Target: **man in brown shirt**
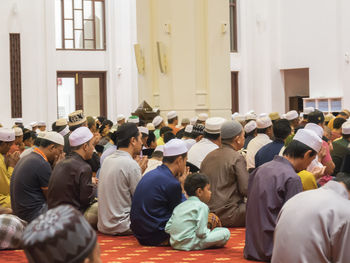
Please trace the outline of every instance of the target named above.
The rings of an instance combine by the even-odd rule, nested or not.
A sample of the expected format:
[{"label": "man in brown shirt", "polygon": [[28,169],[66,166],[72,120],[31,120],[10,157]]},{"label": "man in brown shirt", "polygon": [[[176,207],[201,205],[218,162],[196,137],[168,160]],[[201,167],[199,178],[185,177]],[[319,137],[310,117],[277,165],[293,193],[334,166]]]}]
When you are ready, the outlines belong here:
[{"label": "man in brown shirt", "polygon": [[247,194],[248,183],[249,175],[247,171],[245,158],[237,151],[243,147],[244,143],[244,132],[240,123],[236,121],[226,121],[221,128],[222,146],[208,154],[201,164],[201,171],[209,177],[211,187],[212,195],[209,205],[210,211],[216,214],[221,220],[222,226],[229,227],[245,226],[245,217],[246,205],[244,201],[244,198]]}]

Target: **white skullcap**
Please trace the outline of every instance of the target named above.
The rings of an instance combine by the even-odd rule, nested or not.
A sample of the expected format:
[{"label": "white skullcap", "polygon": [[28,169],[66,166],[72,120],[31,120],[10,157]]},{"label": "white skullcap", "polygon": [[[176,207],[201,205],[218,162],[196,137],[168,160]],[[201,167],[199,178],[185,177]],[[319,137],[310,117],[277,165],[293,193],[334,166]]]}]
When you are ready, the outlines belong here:
[{"label": "white skullcap", "polygon": [[249,114],[255,114],[255,111],[253,110],[251,110],[247,112],[246,115]]},{"label": "white skullcap", "polygon": [[163,119],[161,116],[157,116],[153,119],[152,123],[154,126],[155,127],[156,127],[162,123]]},{"label": "white skullcap", "polygon": [[171,111],[167,113],[167,119],[170,120],[175,118],[176,116],[177,118],[177,112],[175,111]]},{"label": "white skullcap", "polygon": [[350,122],[348,119],[348,121],[343,123],[342,126],[342,133],[345,134],[350,134]]},{"label": "white skullcap", "polygon": [[155,129],[155,127],[153,123],[147,123],[146,128],[150,131],[154,131]]},{"label": "white skullcap", "polygon": [[314,107],[308,107],[304,108],[304,112],[303,110],[304,114],[308,114],[315,111]]},{"label": "white skullcap", "polygon": [[29,124],[32,128],[33,127],[37,126],[37,122],[32,122]]},{"label": "white skullcap", "polygon": [[256,121],[252,120],[250,121],[244,126],[244,130],[246,133],[250,133],[251,132],[257,128],[257,124]]},{"label": "white skullcap", "polygon": [[300,112],[299,116],[301,117],[299,118],[303,118],[304,114],[304,112]]},{"label": "white skullcap", "polygon": [[222,125],[225,121],[225,119],[220,117],[210,117],[212,118],[208,118],[205,123],[205,127],[204,131],[211,134],[219,134],[221,131],[221,127]]},{"label": "white skullcap", "polygon": [[286,119],[286,114],[282,114],[281,117],[281,119]]},{"label": "white skullcap", "polygon": [[240,114],[239,114],[235,116],[233,120],[240,122],[244,122],[246,119],[244,115]]},{"label": "white skullcap", "polygon": [[257,128],[260,129],[264,129],[269,127],[272,126],[272,122],[270,118],[268,117],[260,117],[256,120],[257,126]]},{"label": "white skullcap", "polygon": [[75,146],[79,146],[89,141],[93,138],[93,135],[90,130],[86,127],[79,127],[70,134],[69,138],[70,146],[75,147]]},{"label": "white skullcap", "polygon": [[144,134],[149,135],[149,131],[146,127],[140,126],[139,128],[138,126],[139,132]]},{"label": "white skullcap", "polygon": [[298,111],[293,110],[288,112],[287,111],[285,118],[290,121],[298,118],[299,116],[297,112]]},{"label": "white skullcap", "polygon": [[171,156],[175,156],[187,153],[188,150],[186,144],[183,140],[177,139],[172,139],[164,145],[164,151],[163,156],[167,157]]},{"label": "white skullcap", "polygon": [[156,147],[154,151],[155,153],[157,151],[164,152],[164,145],[160,145]]},{"label": "white skullcap", "polygon": [[55,124],[57,126],[64,126],[68,125],[67,119],[61,118],[62,119],[58,119]]},{"label": "white skullcap", "polygon": [[187,133],[192,133],[193,129],[193,125],[187,125],[184,131]]},{"label": "white skullcap", "polygon": [[15,136],[22,136],[23,134],[23,130],[21,128],[17,127],[16,127],[13,129],[15,133]]},{"label": "white skullcap", "polygon": [[61,134],[63,136],[67,135],[70,131],[69,128],[68,124],[63,130],[58,133]]},{"label": "white skullcap", "polygon": [[18,123],[23,124],[23,119],[21,118],[16,118],[15,120],[14,118],[14,123]]},{"label": "white skullcap", "polygon": [[12,129],[4,128],[0,128],[0,141],[5,142],[11,142],[15,140],[15,131]]},{"label": "white skullcap", "polygon": [[40,138],[47,140],[60,145],[64,146],[64,139],[62,135],[56,132],[52,131],[48,132],[40,133],[41,134]]},{"label": "white skullcap", "polygon": [[259,118],[268,117],[268,114],[266,113],[261,113],[260,115],[259,113]]},{"label": "white skullcap", "polygon": [[47,132],[41,132],[41,130],[38,134],[37,138],[44,138],[46,133]]},{"label": "white skullcap", "polygon": [[195,125],[198,119],[198,117],[196,116],[190,119],[190,123],[191,125]]},{"label": "white skullcap", "polygon": [[321,149],[322,145],[322,141],[321,139],[314,131],[306,129],[299,129],[295,135],[293,139],[294,140],[296,140],[308,146],[317,152]]},{"label": "white skullcap", "polygon": [[250,114],[246,114],[245,117],[246,120],[256,120],[257,118],[256,114],[254,113],[248,113]]},{"label": "white skullcap", "polygon": [[208,114],[206,113],[200,113],[198,116],[198,120],[201,121],[206,121],[208,118]]},{"label": "white skullcap", "polygon": [[314,131],[321,139],[323,136],[323,131],[322,127],[316,124],[312,123],[308,123],[307,125],[306,123],[305,129],[306,129]]},{"label": "white skullcap", "polygon": [[39,126],[46,126],[46,122],[42,121],[40,121],[36,124]]},{"label": "white skullcap", "polygon": [[123,114],[119,114],[118,116],[117,114],[117,121],[120,121],[126,118],[125,117]]},{"label": "white skullcap", "polygon": [[231,119],[234,120],[236,116],[240,115],[238,114],[240,113],[236,112],[231,115]]}]

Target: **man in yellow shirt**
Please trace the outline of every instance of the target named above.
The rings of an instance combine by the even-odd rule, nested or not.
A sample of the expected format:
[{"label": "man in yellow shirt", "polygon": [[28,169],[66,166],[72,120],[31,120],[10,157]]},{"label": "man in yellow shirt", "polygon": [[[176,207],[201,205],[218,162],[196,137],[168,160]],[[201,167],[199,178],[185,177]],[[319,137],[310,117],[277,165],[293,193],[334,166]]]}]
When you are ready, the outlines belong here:
[{"label": "man in yellow shirt", "polygon": [[15,139],[15,133],[13,129],[0,128],[0,207],[9,208],[11,207],[10,194],[10,181],[14,168],[16,164],[19,159],[19,152],[15,152],[11,154],[7,155],[8,152]]}]

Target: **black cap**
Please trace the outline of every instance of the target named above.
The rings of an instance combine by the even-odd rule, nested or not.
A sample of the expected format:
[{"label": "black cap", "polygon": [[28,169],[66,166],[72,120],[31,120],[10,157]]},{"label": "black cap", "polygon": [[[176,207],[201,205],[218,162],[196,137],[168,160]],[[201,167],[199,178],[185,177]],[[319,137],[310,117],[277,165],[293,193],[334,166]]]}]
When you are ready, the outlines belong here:
[{"label": "black cap", "polygon": [[317,124],[324,123],[324,119],[325,120],[323,112],[319,111],[320,110],[316,110],[308,114],[308,122],[311,123]]}]

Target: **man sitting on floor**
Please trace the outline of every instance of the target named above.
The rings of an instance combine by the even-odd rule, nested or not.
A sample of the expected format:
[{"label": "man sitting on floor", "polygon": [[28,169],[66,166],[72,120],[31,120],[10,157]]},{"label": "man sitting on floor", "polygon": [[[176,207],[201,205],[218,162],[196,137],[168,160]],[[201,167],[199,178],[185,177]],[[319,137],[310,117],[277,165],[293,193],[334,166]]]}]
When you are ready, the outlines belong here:
[{"label": "man sitting on floor", "polygon": [[117,146],[118,150],[104,160],[100,173],[99,178],[98,195],[99,199],[98,214],[98,230],[103,233],[113,235],[128,235],[132,234],[130,227],[130,213],[132,198],[134,194],[136,187],[142,176],[142,172],[146,169],[148,160],[147,157],[143,157],[138,163],[135,159],[141,153],[142,145],[141,135],[135,123],[125,123],[118,127],[117,134]]},{"label": "man sitting on floor", "polygon": [[[72,132],[69,136],[69,141],[72,152],[66,157],[66,159],[57,164],[52,173],[49,184],[48,191],[48,208],[50,209],[65,204],[71,205],[82,213],[84,213],[92,204],[96,196],[96,186],[95,177],[93,181],[91,166],[85,161],[91,159],[94,149],[93,141],[94,139],[93,135],[87,127],[80,127]],[[97,224],[97,208],[95,204],[95,220],[88,222],[94,226]]]},{"label": "man sitting on floor", "polygon": [[96,233],[82,215],[70,205],[62,205],[50,210],[33,221],[28,225],[23,234],[22,241],[25,253],[29,263],[45,263],[50,262],[61,263],[65,263],[69,262],[74,263],[101,263],[99,246]]},{"label": "man sitting on floor", "polygon": [[208,223],[209,207],[206,205],[209,201],[211,197],[210,185],[207,175],[196,173],[188,176],[185,181],[184,186],[186,192],[189,198],[175,208],[171,217],[166,225],[165,230],[170,236],[170,244],[174,249],[190,251],[191,250],[200,250],[212,247],[222,247],[226,244],[230,237],[230,231],[226,228],[217,227],[211,230],[207,227]]},{"label": "man sitting on floor", "polygon": [[34,148],[34,150],[26,156],[20,159],[14,170],[11,180],[10,189],[11,187],[11,198],[12,208],[15,215],[28,222],[31,221],[41,214],[47,211],[47,200],[49,180],[52,172],[51,165],[63,156],[64,137],[56,132],[46,132],[41,135],[39,147]]},{"label": "man sitting on floor", "polygon": [[279,212],[286,201],[303,190],[301,180],[297,173],[302,170],[306,169],[316,156],[322,145],[322,141],[313,130],[300,129],[285,150],[283,156],[276,156],[272,161],[265,164],[254,170],[249,179],[247,208],[246,219],[246,235],[244,253],[244,257],[248,259],[263,261],[267,261],[271,260],[273,244],[273,235],[277,217]]},{"label": "man sitting on floor", "polygon": [[350,251],[348,246],[350,242],[350,224],[349,220],[350,216],[349,204],[350,188],[350,174],[339,173],[334,181],[330,181],[320,188],[316,190],[309,191],[298,194],[286,202],[281,211],[277,220],[272,258],[272,263],[305,262],[348,262],[350,255]]},{"label": "man sitting on floor", "polygon": [[130,215],[131,225],[131,229],[141,245],[150,245],[154,246],[161,245],[169,245],[169,236],[165,231],[165,226],[172,214],[175,207],[183,201],[182,188],[179,180],[183,180],[187,175],[186,171],[187,150],[186,143],[179,139],[173,139],[164,145],[163,161],[162,165],[144,175],[137,186],[133,197]]},{"label": "man sitting on floor", "polygon": [[221,138],[222,146],[208,154],[202,163],[201,168],[201,172],[208,175],[213,195],[209,203],[210,210],[219,217],[223,226],[228,227],[232,227],[245,226],[245,220],[246,204],[244,200],[247,194],[248,182],[249,176],[245,159],[238,151],[244,146],[244,132],[241,124],[236,121],[226,121],[221,128]]}]

